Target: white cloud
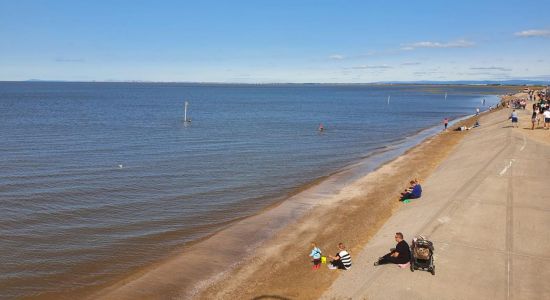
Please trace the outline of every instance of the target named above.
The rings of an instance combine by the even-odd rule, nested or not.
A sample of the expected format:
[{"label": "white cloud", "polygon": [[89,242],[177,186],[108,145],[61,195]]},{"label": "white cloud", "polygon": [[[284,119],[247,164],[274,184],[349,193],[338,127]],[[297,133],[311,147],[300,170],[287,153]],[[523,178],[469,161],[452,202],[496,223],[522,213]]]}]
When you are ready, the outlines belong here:
[{"label": "white cloud", "polygon": [[422,63],[418,62],[405,62],[400,65],[406,66],[410,66],[419,65]]},{"label": "white cloud", "polygon": [[351,67],[351,69],[389,69],[393,68],[393,67],[386,65],[363,65],[361,66]]},{"label": "white cloud", "polygon": [[526,31],[517,32],[513,35],[520,37],[550,37],[550,30],[524,30]]},{"label": "white cloud", "polygon": [[466,48],[471,47],[475,45],[475,43],[470,41],[464,40],[458,40],[456,41],[455,41],[444,43],[439,42],[425,41],[408,44],[404,44],[401,49],[404,50],[413,50],[419,48]]},{"label": "white cloud", "polygon": [[489,67],[472,67],[469,69],[474,70],[484,70],[505,71],[512,71],[512,69],[502,67],[498,67],[493,66]]},{"label": "white cloud", "polygon": [[332,54],[334,55],[330,55],[329,58],[333,60],[341,60],[345,59],[345,56],[344,56],[340,54]]}]

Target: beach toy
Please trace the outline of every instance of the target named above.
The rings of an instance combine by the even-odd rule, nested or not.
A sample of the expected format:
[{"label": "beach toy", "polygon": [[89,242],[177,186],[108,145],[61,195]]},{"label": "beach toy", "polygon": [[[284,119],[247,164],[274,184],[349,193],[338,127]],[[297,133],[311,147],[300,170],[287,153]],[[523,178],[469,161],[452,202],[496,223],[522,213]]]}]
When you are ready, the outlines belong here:
[{"label": "beach toy", "polygon": [[322,256],[321,258],[321,262],[322,264],[326,264],[327,261],[326,256]]},{"label": "beach toy", "polygon": [[406,199],[402,202],[405,203],[409,203],[412,201],[408,199]]}]

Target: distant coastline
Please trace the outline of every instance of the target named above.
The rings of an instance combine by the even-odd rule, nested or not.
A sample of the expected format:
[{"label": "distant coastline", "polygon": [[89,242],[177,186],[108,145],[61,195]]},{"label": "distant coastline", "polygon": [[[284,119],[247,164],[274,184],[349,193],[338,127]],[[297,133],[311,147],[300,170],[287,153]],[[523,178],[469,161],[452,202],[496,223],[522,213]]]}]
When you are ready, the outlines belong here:
[{"label": "distant coastline", "polygon": [[385,81],[375,82],[355,83],[351,82],[347,83],[336,83],[294,82],[260,82],[256,83],[246,82],[205,82],[183,81],[158,81],[136,80],[118,80],[112,79],[84,81],[76,80],[36,79],[24,80],[0,80],[0,82],[51,82],[74,83],[129,83],[172,84],[212,85],[264,85],[268,86],[279,85],[298,85],[313,86],[317,85],[322,86],[352,86],[356,85],[360,86],[397,85],[429,85],[460,86],[468,85],[477,86],[545,86],[550,85],[550,80],[524,80],[520,79],[516,80],[484,80],[472,81],[468,80],[446,81]]}]

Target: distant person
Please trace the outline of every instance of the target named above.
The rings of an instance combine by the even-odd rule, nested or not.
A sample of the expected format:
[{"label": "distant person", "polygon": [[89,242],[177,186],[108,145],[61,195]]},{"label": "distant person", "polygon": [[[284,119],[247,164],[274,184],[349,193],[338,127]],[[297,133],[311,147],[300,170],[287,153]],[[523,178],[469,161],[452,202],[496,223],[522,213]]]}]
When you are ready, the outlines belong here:
[{"label": "distant person", "polygon": [[444,130],[446,131],[448,126],[448,122],[449,122],[448,118],[446,118],[443,120],[444,126]]},{"label": "distant person", "polygon": [[550,111],[548,108],[543,112],[544,120],[544,128],[549,129],[550,129]]},{"label": "distant person", "polygon": [[324,124],[320,123],[318,128],[319,132],[323,132],[325,130],[323,125]]},{"label": "distant person", "polygon": [[407,242],[403,239],[403,235],[401,232],[397,232],[394,237],[397,243],[395,249],[390,249],[390,253],[389,253],[378,259],[379,260],[374,263],[374,267],[375,266],[392,263],[395,264],[405,264],[410,262],[411,256],[410,248]]},{"label": "distant person", "polygon": [[532,121],[532,128],[530,129],[534,130],[535,126],[535,122],[536,123],[538,118],[537,113],[537,111],[535,110],[533,110],[531,121]]},{"label": "distant person", "polygon": [[511,119],[512,124],[513,128],[515,125],[515,127],[519,127],[518,124],[518,114],[515,109],[514,109],[511,114],[509,118],[510,119]]},{"label": "distant person", "polygon": [[332,260],[331,261],[328,266],[329,269],[339,269],[346,270],[350,269],[352,264],[350,255],[345,249],[345,247],[343,243],[339,243],[338,246],[339,252],[334,256],[330,256],[328,257]]},{"label": "distant person", "polygon": [[480,111],[480,109],[478,108],[476,108],[476,115],[479,115]]},{"label": "distant person", "polygon": [[320,268],[321,264],[321,252],[320,248],[317,247],[316,243],[312,242],[311,244],[312,248],[312,250],[309,256],[312,257],[313,266],[313,270],[317,270]]}]

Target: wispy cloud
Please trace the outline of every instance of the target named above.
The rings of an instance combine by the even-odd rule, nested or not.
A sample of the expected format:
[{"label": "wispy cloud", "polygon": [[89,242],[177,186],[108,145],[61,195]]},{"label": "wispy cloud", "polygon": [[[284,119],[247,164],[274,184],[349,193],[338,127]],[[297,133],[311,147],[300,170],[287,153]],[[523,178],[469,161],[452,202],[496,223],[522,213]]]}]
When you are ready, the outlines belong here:
[{"label": "wispy cloud", "polygon": [[519,32],[517,32],[513,35],[520,37],[550,37],[550,30],[546,30],[534,29],[532,30],[527,30]]},{"label": "wispy cloud", "polygon": [[384,65],[363,65],[359,66],[352,67],[349,69],[390,69],[394,68],[392,66]]},{"label": "wispy cloud", "polygon": [[502,67],[498,67],[493,66],[489,67],[472,67],[469,69],[474,70],[483,70],[490,71],[492,70],[497,71],[501,71],[505,72],[512,71],[512,69]]},{"label": "wispy cloud", "polygon": [[464,40],[456,40],[458,41],[453,41],[445,43],[440,42],[426,41],[419,42],[407,44],[402,45],[401,49],[404,50],[414,50],[420,48],[467,48],[472,47],[476,44],[475,43],[470,41]]},{"label": "wispy cloud", "polygon": [[345,59],[345,56],[340,54],[333,54],[329,56],[329,59],[336,60],[341,60]]},{"label": "wispy cloud", "polygon": [[400,65],[405,66],[410,66],[419,65],[422,63],[418,62],[405,62]]}]

